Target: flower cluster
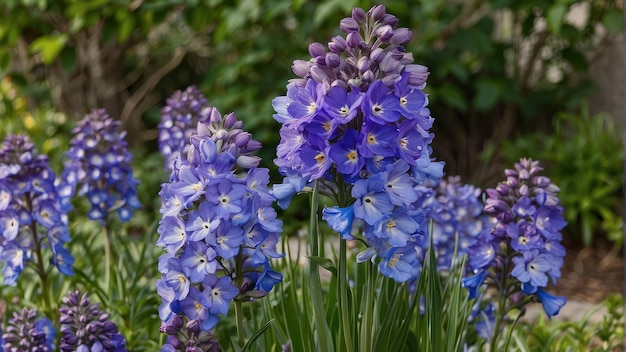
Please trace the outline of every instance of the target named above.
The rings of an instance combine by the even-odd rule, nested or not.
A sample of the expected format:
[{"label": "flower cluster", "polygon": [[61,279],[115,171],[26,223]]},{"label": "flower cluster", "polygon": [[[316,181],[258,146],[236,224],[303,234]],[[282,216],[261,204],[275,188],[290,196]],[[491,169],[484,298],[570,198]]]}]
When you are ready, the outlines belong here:
[{"label": "flower cluster", "polygon": [[318,42],[309,45],[310,61],[294,61],[293,72],[301,78],[293,80],[287,85],[287,95],[273,99],[274,118],[282,124],[275,163],[285,178],[284,184],[273,189],[281,207],[286,207],[291,197],[302,190],[310,182],[318,180],[322,191],[335,200],[338,206],[324,210],[324,220],[345,239],[353,238],[352,223],[364,223],[363,237],[370,247],[359,259],[366,260],[374,254],[383,259],[378,270],[401,282],[418,275],[424,230],[424,210],[414,204],[419,198],[414,187],[427,181],[435,182],[443,173],[443,163],[431,161],[431,142],[434,136],[429,130],[434,120],[427,108],[427,97],[423,90],[428,73],[424,66],[413,64],[412,54],[405,52],[403,46],[410,41],[412,34],[407,28],[395,28],[397,17],[386,13],[385,6],[379,5],[366,12],[358,7],[353,10],[352,16],[341,21],[340,28],[347,35],[333,37],[327,48]]},{"label": "flower cluster", "polygon": [[69,292],[67,296],[62,298],[63,304],[59,309],[60,315],[59,322],[61,326],[60,330],[61,334],[60,350],[64,352],[77,351],[99,351],[122,352],[126,351],[126,340],[119,332],[116,324],[108,320],[110,315],[101,311],[98,303],[90,303],[86,293],[81,294],[77,291],[73,292]]},{"label": "flower cluster", "polygon": [[211,108],[209,112],[209,123],[198,123],[197,132],[190,137],[191,146],[185,158],[176,159],[169,183],[163,184],[160,194],[162,199],[162,217],[158,229],[159,237],[156,243],[167,251],[159,258],[159,269],[163,276],[156,284],[162,303],[159,310],[161,320],[167,324],[179,314],[196,323],[201,331],[210,331],[217,323],[220,315],[227,314],[231,300],[248,300],[266,295],[274,285],[282,280],[282,275],[272,270],[268,258],[280,257],[275,248],[283,225],[272,206],[274,200],[267,187],[269,180],[269,170],[257,167],[261,159],[253,155],[260,147],[260,143],[251,139],[251,135],[241,129],[242,125],[233,112],[223,117],[216,108]]},{"label": "flower cluster", "polygon": [[158,126],[159,133],[158,138],[158,144],[159,150],[166,160],[166,168],[172,172],[174,160],[181,154],[186,155],[190,146],[189,139],[194,132],[198,122],[206,123],[209,118],[210,107],[208,105],[208,101],[198,89],[194,86],[190,86],[184,91],[175,91],[171,97],[167,99],[167,104],[161,109],[161,120]]},{"label": "flower cluster", "polygon": [[50,320],[46,318],[41,318],[37,319],[37,312],[33,309],[23,308],[22,312],[14,312],[12,318],[8,318],[8,324],[5,332],[0,339],[0,350],[7,352],[39,351],[46,352],[55,350],[55,342],[56,332]]},{"label": "flower cluster", "polygon": [[62,176],[63,182],[59,187],[64,197],[64,205],[69,209],[71,199],[77,189],[78,195],[86,195],[91,205],[88,217],[93,220],[104,220],[110,212],[117,210],[117,214],[122,221],[128,221],[132,216],[133,210],[140,207],[136,189],[137,181],[133,178],[131,164],[132,155],[127,151],[127,144],[124,140],[125,131],[121,131],[120,122],[112,119],[104,109],[95,109],[81,120],[73,131],[74,136],[71,142],[71,147],[67,154],[68,159]]},{"label": "flower cluster", "polygon": [[482,194],[481,190],[470,184],[462,184],[459,176],[451,176],[446,180],[442,179],[434,190],[432,195],[425,204],[429,211],[428,217],[432,220],[432,243],[437,252],[438,265],[440,269],[449,270],[452,262],[456,244],[457,256],[468,254],[468,248],[476,243],[478,237],[483,233],[491,231],[493,218],[483,213],[484,204],[480,198]]},{"label": "flower cluster", "polygon": [[37,154],[33,144],[28,137],[21,135],[11,135],[6,138],[0,148],[0,260],[5,285],[14,286],[27,261],[33,260],[33,250],[43,265],[42,248],[49,247],[53,253],[51,261],[64,275],[73,275],[72,265],[75,259],[63,245],[70,240],[67,223],[67,216],[55,187],[55,173],[49,168],[47,156]]},{"label": "flower cluster", "polygon": [[495,281],[513,277],[513,283],[507,286],[506,296],[511,296],[521,290],[525,295],[532,295],[541,302],[548,317],[556,315],[565,303],[565,298],[551,295],[544,290],[550,278],[554,284],[559,277],[565,251],[561,244],[562,236],[561,231],[566,225],[557,195],[559,188],[551,182],[549,178],[538,174],[543,170],[538,162],[528,159],[521,159],[515,166],[515,170],[505,169],[506,181],[499,183],[497,187],[486,191],[488,196],[484,210],[488,214],[496,218],[497,223],[490,233],[484,233],[470,249],[469,265],[477,274],[473,277],[464,279],[464,284],[470,291],[470,296],[477,296],[477,290],[488,277]]}]

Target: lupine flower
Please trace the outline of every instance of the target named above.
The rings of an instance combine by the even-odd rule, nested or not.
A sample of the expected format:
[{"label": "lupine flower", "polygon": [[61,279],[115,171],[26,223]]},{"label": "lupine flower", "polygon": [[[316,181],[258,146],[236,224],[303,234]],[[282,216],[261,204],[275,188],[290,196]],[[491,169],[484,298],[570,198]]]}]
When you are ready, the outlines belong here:
[{"label": "lupine flower", "polygon": [[[345,239],[353,239],[352,226],[364,224],[363,239],[381,260],[379,270],[399,281],[404,281],[418,274],[422,259],[419,255],[413,261],[405,257],[398,262],[398,253],[422,253],[425,231],[423,209],[415,202],[419,199],[414,188],[419,184],[437,180],[437,171],[442,171],[443,163],[432,162],[430,144],[434,136],[428,131],[434,121],[426,107],[428,100],[423,90],[428,72],[424,66],[414,64],[412,54],[405,52],[403,46],[411,40],[411,32],[405,28],[395,28],[397,17],[386,13],[385,6],[379,5],[366,12],[358,7],[354,9],[351,17],[342,20],[339,27],[346,35],[332,38],[327,47],[317,42],[309,46],[310,60],[296,60],[292,68],[298,79],[289,80],[286,95],[274,99],[275,119],[282,124],[275,163],[285,178],[284,184],[275,186],[273,192],[282,208],[287,207],[292,196],[306,188],[307,183],[317,181],[320,191],[336,201],[336,205],[324,210],[323,218]],[[337,199],[337,193],[351,195],[352,199]],[[368,249],[367,254],[358,257],[374,259]],[[395,263],[406,268],[399,271]]]},{"label": "lupine flower", "polygon": [[140,207],[136,190],[137,180],[133,179],[131,164],[132,155],[127,151],[127,144],[124,140],[125,132],[120,130],[120,121],[115,121],[108,115],[104,109],[95,109],[81,120],[73,131],[74,136],[71,142],[71,147],[67,154],[68,160],[65,165],[63,176],[64,182],[59,187],[64,190],[64,198],[65,206],[69,209],[71,200],[76,190],[79,196],[86,196],[91,205],[88,215],[91,220],[104,220],[110,212],[116,211],[121,221],[127,221],[131,218],[133,211]]},{"label": "lupine flower", "polygon": [[46,352],[55,350],[55,340],[56,332],[50,321],[46,318],[37,318],[37,312],[33,309],[23,308],[22,312],[13,312],[13,316],[8,319],[8,324],[5,331],[2,335],[0,348],[7,352],[38,351]]},{"label": "lupine flower", "polygon": [[183,91],[177,91],[173,93],[171,97],[167,99],[167,104],[161,109],[161,118],[158,128],[159,132],[158,139],[159,150],[164,157],[167,170],[172,172],[174,160],[181,154],[186,155],[190,146],[189,139],[194,132],[198,122],[208,123],[210,109],[208,101],[200,91],[194,86],[189,86]]},{"label": "lupine flower", "polygon": [[[191,135],[187,155],[175,160],[170,182],[163,185],[161,192],[163,217],[157,230],[160,235],[156,244],[167,251],[159,258],[159,270],[163,277],[156,282],[157,291],[163,301],[158,313],[165,326],[170,328],[168,342],[162,350],[189,351],[207,342],[201,351],[220,350],[212,336],[212,330],[223,315],[227,315],[232,300],[249,300],[265,296],[282,279],[282,275],[272,270],[268,259],[282,256],[275,251],[279,235],[282,230],[282,222],[276,219],[276,212],[271,206],[275,199],[268,190],[269,170],[256,167],[261,160],[253,154],[260,148],[260,143],[251,139],[251,135],[241,129],[242,124],[233,113],[222,117],[217,108],[207,110],[208,122],[199,122],[195,133]],[[181,333],[182,321],[186,322],[187,330],[192,329],[195,334]]]},{"label": "lupine flower", "polygon": [[90,303],[86,293],[81,294],[77,291],[73,292],[69,292],[67,296],[62,299],[63,304],[59,309],[60,314],[59,323],[61,324],[60,333],[61,331],[60,350],[64,352],[77,351],[101,351],[122,352],[127,351],[125,338],[120,334],[117,325],[109,320],[109,314],[99,310],[99,303]]},{"label": "lupine flower", "polygon": [[[551,280],[554,284],[559,277],[565,251],[560,242],[562,238],[561,231],[566,225],[557,195],[559,188],[546,177],[538,174],[543,170],[537,161],[522,158],[513,171],[508,168],[505,172],[507,179],[494,189],[488,189],[484,211],[498,220],[491,233],[483,233],[470,248],[470,267],[481,276],[488,270],[490,279],[484,282],[493,282],[504,277],[512,279],[505,295],[509,296],[520,291],[541,301],[548,317],[558,314],[559,310],[566,302],[565,298],[549,295],[544,289]],[[463,284],[475,291],[474,284],[475,278],[466,278]],[[497,272],[506,266],[511,271],[504,273]]]},{"label": "lupine flower", "polygon": [[13,135],[6,138],[0,148],[0,264],[3,276],[3,284],[13,287],[28,261],[35,260],[33,251],[42,248],[49,248],[52,252],[51,261],[63,275],[73,275],[72,265],[75,259],[64,246],[70,239],[67,223],[67,216],[55,187],[55,173],[49,168],[47,155],[37,155],[32,142],[27,137],[22,135]]}]

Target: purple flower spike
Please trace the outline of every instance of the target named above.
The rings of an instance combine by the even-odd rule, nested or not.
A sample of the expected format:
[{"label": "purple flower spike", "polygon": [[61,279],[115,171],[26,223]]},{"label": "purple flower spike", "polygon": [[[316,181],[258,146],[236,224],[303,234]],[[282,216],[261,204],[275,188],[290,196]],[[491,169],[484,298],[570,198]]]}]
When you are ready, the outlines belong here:
[{"label": "purple flower spike", "polygon": [[104,109],[96,109],[82,119],[73,131],[74,136],[71,142],[72,146],[67,154],[68,159],[63,172],[63,182],[60,186],[72,190],[63,198],[64,204],[69,211],[71,206],[70,202],[76,189],[79,196],[86,195],[92,206],[88,214],[91,219],[104,221],[110,212],[116,211],[121,221],[128,221],[132,215],[132,212],[140,207],[136,189],[138,182],[133,176],[131,166],[132,156],[127,149],[127,144],[124,139],[126,132],[121,130],[121,123],[112,119]]},{"label": "purple flower spike", "polygon": [[[233,113],[223,116],[213,107],[206,107],[207,121],[198,123],[194,133],[189,138],[185,154],[175,160],[169,182],[162,185],[162,218],[158,228],[159,238],[155,244],[166,251],[159,259],[159,270],[163,276],[155,284],[162,303],[159,308],[159,315],[163,323],[163,331],[169,335],[163,351],[221,351],[219,345],[213,336],[213,330],[223,315],[228,314],[230,304],[234,299],[245,300],[262,297],[283,278],[271,271],[268,259],[280,257],[276,250],[279,235],[282,231],[282,224],[271,204],[277,199],[267,186],[269,182],[269,170],[256,167],[261,159],[253,155],[261,145],[242,129],[242,124]],[[301,190],[300,182],[294,181],[292,190],[277,193],[286,200],[290,193]]]},{"label": "purple flower spike", "polygon": [[60,350],[64,352],[85,350],[86,351],[92,351],[96,350],[100,351],[121,352],[127,351],[125,338],[120,334],[117,325],[109,320],[109,314],[100,310],[98,303],[90,303],[86,293],[81,294],[77,291],[73,292],[69,292],[67,296],[63,298],[63,303],[59,310],[61,314],[59,320],[61,324],[61,337]]},{"label": "purple flower spike", "polygon": [[2,268],[3,284],[13,287],[28,261],[36,260],[33,255],[34,241],[39,241],[40,246],[49,248],[53,255],[52,263],[64,275],[73,275],[72,265],[75,259],[64,246],[70,240],[67,221],[67,209],[64,205],[64,199],[55,186],[57,181],[55,173],[49,168],[47,156],[37,154],[33,144],[28,137],[21,135],[11,135],[6,138],[0,147],[0,267]]},{"label": "purple flower spike", "polygon": [[55,342],[56,332],[50,320],[43,318],[37,318],[37,312],[33,309],[23,308],[21,312],[14,312],[12,317],[8,319],[8,324],[4,333],[0,330],[0,350],[8,351],[33,351],[50,352],[55,350]]},{"label": "purple flower spike", "polygon": [[[386,258],[388,249],[412,245],[421,258],[406,263],[415,267],[402,273],[385,269],[384,274],[406,282],[406,275],[419,275],[423,249],[427,243],[420,239],[426,230],[416,225],[424,221],[426,210],[416,203],[418,196],[414,188],[425,183],[436,184],[443,174],[443,163],[432,161],[430,145],[434,137],[429,131],[434,121],[427,107],[428,100],[423,90],[428,73],[425,66],[414,64],[412,54],[406,53],[403,46],[411,40],[411,30],[396,27],[399,20],[380,5],[367,10],[354,8],[351,17],[342,19],[338,27],[345,35],[330,38],[327,48],[316,42],[309,46],[310,60],[295,60],[292,69],[299,78],[290,81],[285,95],[275,98],[272,103],[275,110],[274,119],[282,125],[275,163],[285,178],[283,184],[274,186],[273,193],[278,199],[279,206],[285,208],[294,194],[312,189],[305,185],[316,184],[320,192],[334,200],[336,204],[325,209],[324,220],[345,239],[354,238],[350,228],[353,223],[363,227],[363,241],[372,249],[366,253],[369,258]],[[378,221],[390,214],[405,214],[399,218],[387,219],[384,225]],[[340,194],[353,195],[345,200]],[[303,185],[293,180],[304,180]]]},{"label": "purple flower spike", "polygon": [[[505,170],[506,181],[501,182],[495,189],[488,189],[484,212],[495,219],[495,224],[489,233],[481,233],[470,248],[469,255],[470,268],[474,270],[489,271],[494,280],[506,280],[505,291],[498,293],[509,297],[506,304],[516,304],[511,298],[514,294],[531,296],[541,302],[548,317],[556,315],[565,303],[565,298],[550,295],[544,290],[551,280],[554,284],[561,275],[560,269],[564,261],[565,249],[560,243],[562,236],[561,231],[566,225],[563,215],[564,208],[559,205],[557,194],[559,189],[547,177],[538,175],[543,170],[538,162],[530,159],[521,159],[514,168]],[[509,268],[510,272],[501,272],[503,268]]]}]

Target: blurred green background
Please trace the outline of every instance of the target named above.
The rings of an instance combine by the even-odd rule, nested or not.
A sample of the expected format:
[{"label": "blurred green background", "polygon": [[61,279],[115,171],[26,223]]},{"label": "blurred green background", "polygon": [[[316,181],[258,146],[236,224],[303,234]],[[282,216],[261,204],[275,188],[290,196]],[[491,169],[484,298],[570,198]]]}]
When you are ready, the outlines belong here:
[{"label": "blurred green background", "polygon": [[[356,5],[368,10],[375,2],[351,0],[246,0],[232,1],[210,0],[4,0],[0,6],[0,138],[11,133],[28,133],[43,153],[48,153],[57,172],[69,141],[71,129],[81,117],[95,107],[107,108],[111,116],[121,119],[135,155],[136,173],[142,182],[140,198],[146,207],[134,222],[139,231],[149,228],[151,216],[161,203],[157,195],[160,183],[166,180],[156,142],[161,107],[173,92],[195,84],[223,114],[234,110],[248,131],[263,143],[264,166],[274,169],[272,163],[278,138],[278,125],[272,118],[271,99],[285,93],[285,85],[294,75],[289,67],[295,59],[308,59],[307,45],[316,40],[324,44],[339,31],[338,24]],[[446,162],[446,174],[463,176],[464,181],[484,188],[493,187],[504,178],[503,171],[522,156],[541,160],[546,174],[559,186],[569,225],[565,233],[573,243],[590,245],[603,242],[618,248],[622,245],[623,100],[617,106],[610,97],[623,96],[623,5],[617,1],[538,0],[534,1],[492,0],[445,1],[381,1],[389,12],[399,17],[399,26],[410,28],[415,36],[405,50],[412,52],[417,63],[428,66],[431,73],[426,89],[434,122],[433,156]]]}]

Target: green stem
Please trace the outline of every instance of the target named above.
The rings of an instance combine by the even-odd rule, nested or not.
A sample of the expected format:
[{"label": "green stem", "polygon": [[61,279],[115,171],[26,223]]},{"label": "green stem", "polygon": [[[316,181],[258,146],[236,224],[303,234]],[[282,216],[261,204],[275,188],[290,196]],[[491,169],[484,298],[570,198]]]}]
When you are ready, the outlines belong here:
[{"label": "green stem", "polygon": [[104,279],[107,287],[108,299],[112,299],[113,287],[111,280],[111,268],[113,264],[111,245],[111,242],[107,217],[103,218],[103,234],[104,240],[105,262],[105,277]]},{"label": "green stem", "polygon": [[495,352],[497,349],[497,342],[504,317],[506,313],[506,300],[508,296],[507,290],[508,290],[507,284],[509,257],[508,253],[504,258],[502,266],[502,276],[498,282],[498,306],[493,333],[490,343],[490,351]]},{"label": "green stem", "polygon": [[[235,302],[235,312],[237,324],[237,328],[238,344],[240,348],[243,348],[245,342],[243,321],[244,317],[243,309],[241,301],[237,299]],[[243,262],[243,258],[241,250],[236,257],[236,280],[237,288],[240,290],[243,282],[243,268],[242,270]]]},{"label": "green stem", "polygon": [[[307,275],[309,279],[310,287],[310,298],[312,302],[313,310],[313,315],[318,346],[321,352],[329,352],[334,351],[331,334],[326,321],[324,304],[322,300],[323,295],[319,273],[319,265],[313,261],[309,261],[308,266],[308,271]],[[319,247],[318,238],[319,234],[318,223],[318,211],[319,193],[317,180],[315,180],[311,200],[309,234],[310,256],[319,256]]]},{"label": "green stem", "polygon": [[51,303],[49,286],[45,269],[43,265],[44,260],[41,247],[40,241],[37,235],[37,231],[35,222],[33,221],[31,224],[31,231],[32,231],[35,249],[36,263],[36,271],[41,283],[41,295],[43,299],[44,307],[44,311],[47,317],[49,317],[52,321],[56,321],[56,314],[53,314],[52,304]]},{"label": "green stem", "polygon": [[374,293],[374,275],[373,264],[370,260],[365,263],[366,267],[366,279],[365,288],[366,292],[364,316],[363,324],[361,330],[361,349],[365,352],[372,352],[374,334],[373,319]]},{"label": "green stem", "polygon": [[346,245],[346,241],[340,238],[340,254],[338,272],[338,286],[340,303],[339,307],[341,314],[342,326],[344,335],[346,351],[349,352],[353,352],[354,350],[351,330],[352,326],[350,319],[350,311],[349,302],[347,296],[348,291],[347,264],[346,251],[347,253]]}]

